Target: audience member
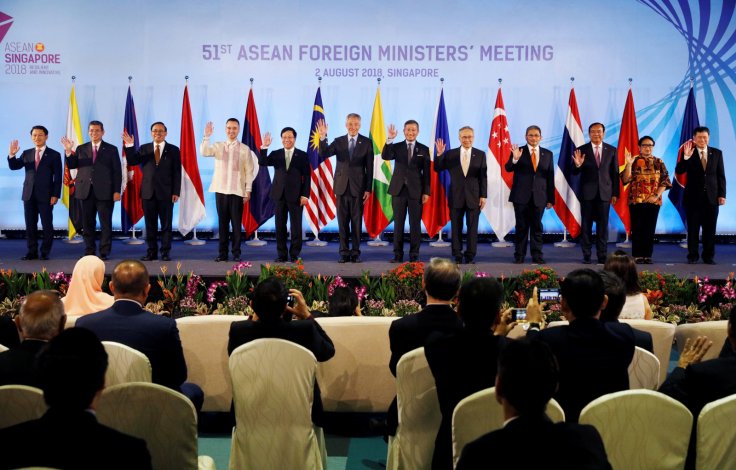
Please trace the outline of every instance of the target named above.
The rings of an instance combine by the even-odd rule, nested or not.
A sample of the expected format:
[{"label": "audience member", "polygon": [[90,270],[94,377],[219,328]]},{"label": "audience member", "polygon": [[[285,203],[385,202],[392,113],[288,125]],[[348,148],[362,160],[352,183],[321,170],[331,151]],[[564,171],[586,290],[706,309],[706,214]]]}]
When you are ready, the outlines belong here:
[{"label": "audience member", "polygon": [[[610,271],[602,270],[599,273],[603,281],[605,293],[608,299],[606,306],[601,312],[600,319],[601,322],[612,322],[619,323],[619,315],[623,307],[626,300],[625,285],[619,276]],[[637,329],[632,327],[635,340],[635,345],[653,353],[653,341],[651,333]]]},{"label": "audience member", "polygon": [[95,333],[101,341],[111,341],[124,344],[145,354],[151,363],[153,382],[181,392],[191,400],[197,410],[201,409],[204,398],[203,392],[199,386],[185,381],[187,377],[187,369],[177,326],[174,319],[153,314],[143,308],[150,290],[149,275],[144,264],[135,260],[123,260],[115,266],[109,286],[115,298],[114,304],[109,308],[93,314],[84,316],[77,320],[76,326],[87,328]]},{"label": "audience member", "polygon": [[618,250],[607,257],[603,270],[609,271],[619,276],[624,282],[626,294],[626,299],[619,318],[628,319],[652,319],[652,311],[646,296],[640,287],[639,278],[635,262],[633,258],[621,250]]},{"label": "audience member", "polygon": [[458,462],[457,470],[498,468],[541,469],[611,469],[601,437],[593,426],[567,423],[552,423],[545,413],[547,404],[554,394],[560,379],[560,372],[549,348],[541,342],[521,340],[510,343],[501,353],[495,385],[496,397],[503,408],[506,421],[503,428],[489,433],[466,445]]},{"label": "audience member", "polygon": [[527,307],[527,316],[530,326],[527,336],[541,340],[548,344],[558,360],[560,372],[559,386],[555,397],[562,407],[569,422],[577,422],[581,409],[594,399],[609,393],[629,389],[628,368],[634,354],[634,335],[629,325],[611,322],[603,323],[599,320],[600,313],[606,306],[607,298],[604,292],[603,281],[598,273],[590,269],[577,269],[568,274],[560,284],[561,310],[570,321],[569,325],[541,330],[542,310],[534,292]]},{"label": "audience member", "polygon": [[[416,314],[406,316],[391,323],[389,330],[389,337],[391,352],[389,367],[393,375],[396,376],[396,367],[400,359],[404,354],[420,347],[424,347],[428,339],[434,335],[443,335],[459,331],[462,327],[462,323],[453,309],[451,303],[457,295],[461,281],[461,274],[457,265],[449,260],[442,258],[432,258],[425,269],[422,285],[426,295],[427,301],[425,308]],[[398,411],[396,397],[389,407],[387,418],[387,431],[388,435],[394,435],[398,424]]]},{"label": "audience member", "polygon": [[108,363],[108,358],[104,348],[94,334],[81,328],[72,328],[62,332],[50,341],[48,347],[39,357],[39,374],[45,400],[49,408],[43,417],[0,430],[0,440],[3,448],[0,468],[43,467],[66,469],[151,469],[151,458],[144,441],[121,433],[98,423],[94,413],[95,402],[104,387],[104,378]]},{"label": "audience member", "polygon": [[[335,347],[326,333],[312,317],[301,293],[295,289],[287,290],[279,278],[271,277],[260,282],[254,289],[251,305],[258,319],[232,322],[229,333],[228,354],[232,354],[235,349],[242,345],[261,338],[274,338],[286,340],[300,345],[311,351],[319,362],[327,361],[335,355]],[[315,424],[322,425],[322,406],[319,388],[315,380],[315,389],[312,412],[312,419]],[[293,305],[289,305],[288,300],[289,295],[294,299]],[[298,319],[292,322],[294,316]]]},{"label": "audience member", "polygon": [[11,317],[3,315],[0,315],[0,345],[4,346],[9,349],[12,349],[20,344],[20,336],[17,328]]},{"label": "audience member", "polygon": [[105,273],[105,263],[95,255],[88,255],[79,259],[75,265],[67,293],[62,300],[67,315],[72,316],[84,315],[100,311],[111,307],[115,300],[113,296],[101,291]]},{"label": "audience member", "polygon": [[361,312],[358,297],[354,290],[352,288],[344,286],[335,287],[332,294],[329,298],[328,309],[328,316],[332,317],[351,316],[361,316]]},{"label": "audience member", "polygon": [[[430,339],[425,347],[425,354],[435,380],[442,418],[440,428],[436,438],[432,465],[433,469],[452,469],[452,416],[455,408],[462,399],[478,391],[494,386],[499,354],[506,342],[505,336],[495,336],[492,329],[499,321],[501,304],[503,300],[503,286],[494,278],[473,278],[461,286],[458,297],[458,314],[463,323],[463,328],[454,334]],[[510,310],[506,314],[510,316]]]},{"label": "audience member", "polygon": [[63,330],[66,319],[63,306],[56,291],[40,290],[32,293],[27,296],[15,321],[18,329],[24,339],[18,346],[0,354],[0,385],[13,384],[19,384],[39,387],[39,381],[35,366],[36,358],[41,350],[45,347],[50,340]]}]

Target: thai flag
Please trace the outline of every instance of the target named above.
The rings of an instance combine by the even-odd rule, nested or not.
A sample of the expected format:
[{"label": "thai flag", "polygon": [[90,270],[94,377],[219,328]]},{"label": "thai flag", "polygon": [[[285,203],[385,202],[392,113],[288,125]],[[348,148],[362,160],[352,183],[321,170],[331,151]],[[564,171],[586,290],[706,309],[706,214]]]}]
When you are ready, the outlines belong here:
[{"label": "thai flag", "polygon": [[555,211],[565,227],[573,238],[579,236],[581,229],[581,211],[580,204],[581,194],[580,175],[573,175],[572,171],[574,164],[572,157],[574,150],[585,143],[583,132],[573,87],[570,93],[568,109],[558,160],[558,167],[555,173]]},{"label": "thai flag", "polygon": [[450,139],[443,93],[442,89],[440,96],[435,120],[432,133],[432,141],[429,146],[431,159],[430,166],[430,198],[423,207],[422,218],[429,237],[433,237],[450,221],[450,215],[448,198],[450,183],[449,171],[445,170],[439,173],[434,171],[434,158],[437,152],[436,141],[441,138],[444,142],[446,149],[450,149]]},{"label": "thai flag", "polygon": [[[699,126],[699,121],[694,94],[693,87],[691,86],[685,108],[680,137],[680,146],[678,150],[678,163],[683,156],[683,144],[692,139],[694,129]],[[684,199],[685,188],[687,181],[687,174],[683,173],[679,175],[674,174],[672,182],[672,186],[668,196],[670,200],[678,212],[685,227],[687,227],[687,220]]]}]

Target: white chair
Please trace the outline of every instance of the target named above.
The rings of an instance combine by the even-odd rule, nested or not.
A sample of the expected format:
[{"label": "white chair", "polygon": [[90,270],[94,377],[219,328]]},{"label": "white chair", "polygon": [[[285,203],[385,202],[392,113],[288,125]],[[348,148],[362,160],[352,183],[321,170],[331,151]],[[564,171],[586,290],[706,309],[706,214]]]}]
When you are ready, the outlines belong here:
[{"label": "white chair", "polygon": [[[466,444],[494,430],[501,428],[505,420],[502,406],[496,401],[495,386],[477,392],[460,401],[453,412],[452,422],[453,456],[453,467],[456,467],[462,451]],[[564,412],[556,400],[551,399],[546,410],[547,416],[554,422],[563,422],[565,418]]]},{"label": "white chair", "polygon": [[703,357],[702,361],[717,358],[721,350],[727,335],[727,320],[720,320],[718,321],[711,321],[678,325],[675,330],[675,341],[677,349],[680,353],[684,348],[687,339],[695,340],[699,336],[706,336],[714,343]]},{"label": "white chair", "polygon": [[684,467],[691,432],[692,416],[686,407],[674,399],[655,391],[641,389],[623,391],[607,394],[592,401],[581,411],[579,423],[593,425],[601,435],[609,461],[614,469],[639,470],[680,469]]},{"label": "white chair", "polygon": [[152,371],[150,362],[144,354],[124,344],[108,341],[103,341],[102,343],[108,355],[108,367],[105,377],[105,383],[107,387],[119,384],[133,382],[152,382]]},{"label": "white chair", "polygon": [[441,421],[441,416],[434,378],[430,370],[422,346],[403,355],[397,365],[398,427],[394,436],[388,439],[387,470],[418,469],[431,468],[434,445]]},{"label": "white chair", "polygon": [[634,319],[621,319],[620,322],[628,324],[633,328],[650,333],[653,341],[653,352],[659,360],[660,364],[660,370],[658,386],[666,380],[675,332],[675,326],[669,323],[652,320]]},{"label": "white chair", "polygon": [[230,375],[232,379],[236,421],[233,429],[229,468],[238,470],[253,469],[309,469],[322,470],[326,468],[326,454],[322,429],[313,425],[311,415],[317,361],[313,354],[304,347],[289,341],[278,339],[259,339],[240,346],[233,351],[229,360]]},{"label": "white chair", "polygon": [[43,391],[37,388],[24,385],[5,385],[0,387],[0,429],[24,422],[40,418],[46,412],[47,408],[43,395]]},{"label": "white chair", "polygon": [[736,394],[706,404],[701,411],[697,421],[697,444],[696,469],[701,470],[717,470],[736,467],[736,428],[734,424],[736,420]]},{"label": "white chair", "polygon": [[137,382],[120,384],[104,389],[96,408],[96,414],[100,423],[122,432],[145,440],[152,459],[152,468],[157,469],[215,469],[213,458],[198,455],[196,411],[190,400],[180,393],[158,384]]},{"label": "white chair", "polygon": [[659,383],[659,379],[660,363],[658,358],[653,354],[639,347],[636,347],[634,355],[628,369],[629,377],[630,389],[643,389],[656,390]]},{"label": "white chair", "polygon": [[324,410],[332,412],[386,412],[396,392],[396,382],[387,365],[391,355],[388,332],[390,325],[397,317],[321,317],[316,320],[333,341],[336,353],[332,359],[318,364],[317,377],[321,392]]},{"label": "white chair", "polygon": [[5,346],[1,344],[0,345],[0,353],[3,352],[8,351],[6,350],[10,349]]},{"label": "white chair", "polygon": [[230,374],[228,367],[228,353],[227,349],[230,325],[234,322],[244,320],[246,317],[229,315],[205,315],[184,317],[176,319],[188,372],[187,381],[195,383],[201,387],[204,393],[204,400],[202,411],[229,412],[232,401],[232,392]]}]

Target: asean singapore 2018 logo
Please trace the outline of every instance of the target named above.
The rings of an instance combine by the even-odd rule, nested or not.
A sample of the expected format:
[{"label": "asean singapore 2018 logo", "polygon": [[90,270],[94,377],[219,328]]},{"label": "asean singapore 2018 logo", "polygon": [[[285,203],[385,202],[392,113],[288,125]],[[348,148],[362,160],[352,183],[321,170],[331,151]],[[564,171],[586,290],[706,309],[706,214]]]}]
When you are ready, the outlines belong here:
[{"label": "asean singapore 2018 logo", "polygon": [[[14,41],[8,40],[2,45],[3,51],[4,73],[7,75],[61,75],[61,55],[47,50],[47,46],[45,43],[36,41]],[[13,23],[13,18],[5,13],[0,11],[0,43],[3,43]]]}]

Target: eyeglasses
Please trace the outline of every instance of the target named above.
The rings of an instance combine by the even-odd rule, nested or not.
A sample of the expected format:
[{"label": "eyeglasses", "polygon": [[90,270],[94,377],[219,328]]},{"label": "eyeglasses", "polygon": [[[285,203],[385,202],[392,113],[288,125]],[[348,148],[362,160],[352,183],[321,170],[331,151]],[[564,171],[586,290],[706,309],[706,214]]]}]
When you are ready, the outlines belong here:
[{"label": "eyeglasses", "polygon": [[654,147],[654,144],[643,144],[641,145],[639,146],[641,147]]}]

